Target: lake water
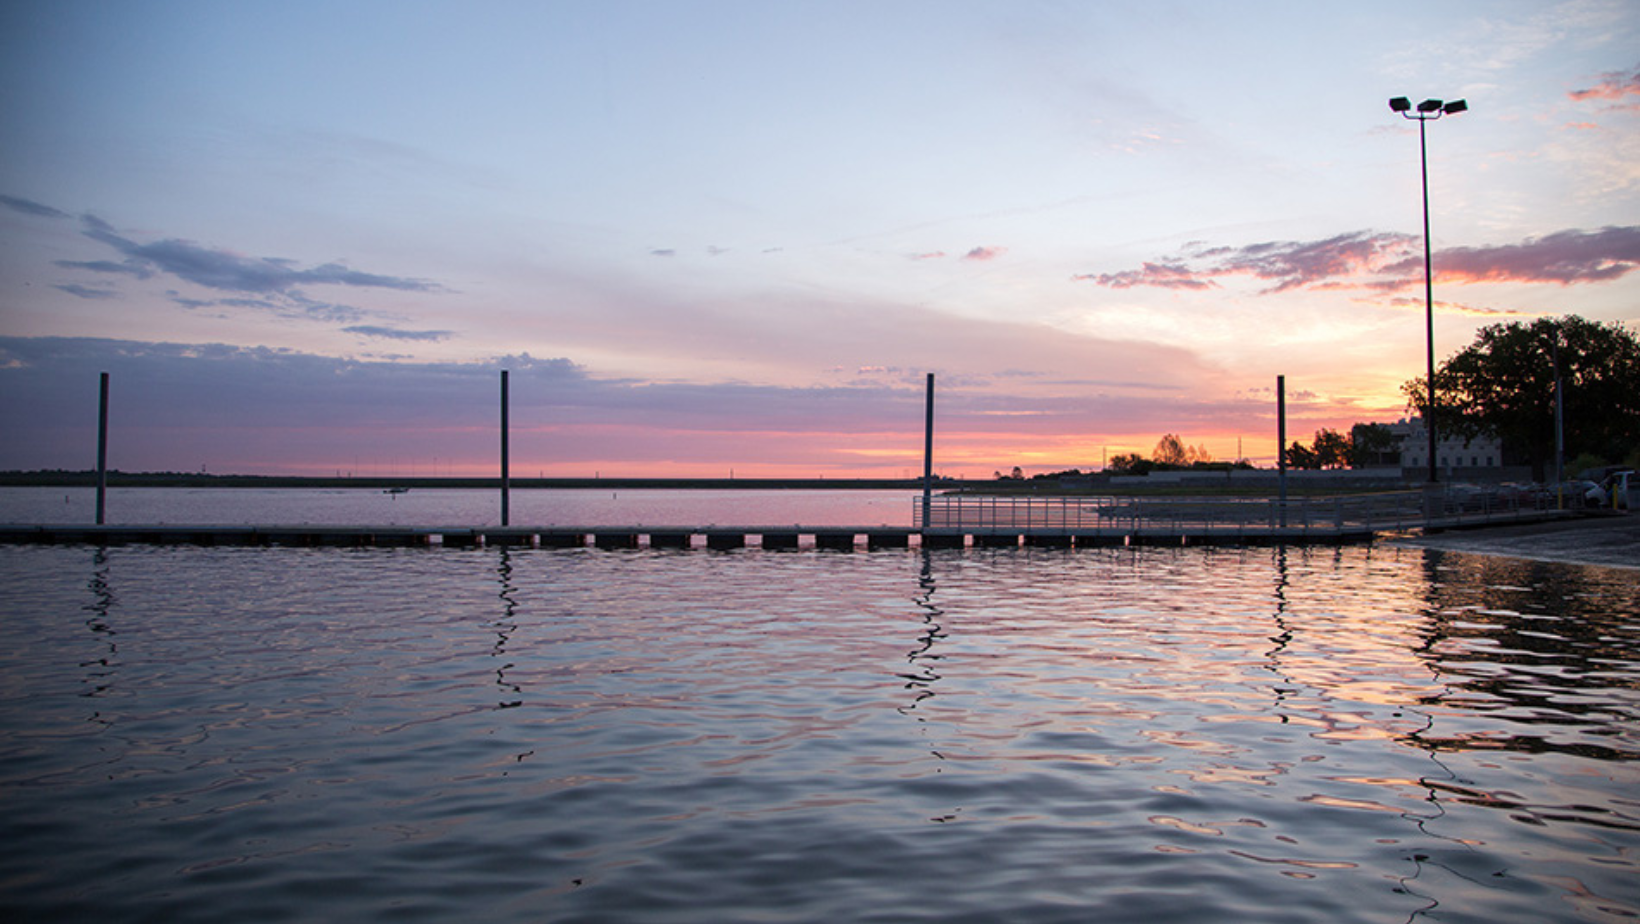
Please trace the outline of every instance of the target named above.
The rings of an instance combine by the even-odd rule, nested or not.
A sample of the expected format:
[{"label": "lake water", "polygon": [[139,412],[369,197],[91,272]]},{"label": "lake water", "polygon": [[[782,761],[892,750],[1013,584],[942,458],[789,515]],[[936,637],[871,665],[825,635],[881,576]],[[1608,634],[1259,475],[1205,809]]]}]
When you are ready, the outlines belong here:
[{"label": "lake water", "polygon": [[0,902],[10,920],[185,921],[746,921],[1457,922],[1632,921],[1640,909],[1640,603],[1633,572],[1388,547],[837,552],[204,548],[136,547],[0,546]]},{"label": "lake water", "polygon": [[[710,525],[911,526],[915,492],[840,489],[823,491],[800,490],[517,489],[510,492],[509,519],[514,526],[705,526]],[[490,526],[500,523],[500,489],[419,489],[393,496],[376,489],[111,488],[105,496],[105,519],[108,524],[255,525]],[[91,488],[0,487],[0,523],[82,524],[95,522],[95,490]]]}]

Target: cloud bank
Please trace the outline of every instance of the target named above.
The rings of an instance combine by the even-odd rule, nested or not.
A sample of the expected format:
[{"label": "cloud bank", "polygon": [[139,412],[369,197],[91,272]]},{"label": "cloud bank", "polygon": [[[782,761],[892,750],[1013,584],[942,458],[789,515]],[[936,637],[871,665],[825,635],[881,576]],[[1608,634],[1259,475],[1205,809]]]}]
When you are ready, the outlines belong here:
[{"label": "cloud bank", "polygon": [[[363,361],[268,348],[76,338],[0,338],[0,469],[89,468],[94,458],[98,373],[108,371],[112,380],[110,465],[122,469],[266,473],[383,473],[394,460],[427,466],[436,458],[457,474],[494,472],[499,370],[509,370],[514,470],[563,474],[722,475],[731,465],[744,474],[896,475],[921,463],[924,385],[921,369],[852,366],[836,384],[788,387],[740,382],[685,383],[597,377],[567,358],[504,357],[473,363]],[[1255,420],[1271,411],[1257,401],[1187,399],[1166,386],[1120,392],[1093,382],[1038,382],[1055,388],[1033,394],[997,391],[972,375],[940,375],[935,443],[942,467],[963,464],[977,477],[1053,450],[1068,465],[1090,466],[1100,457],[1092,432],[1137,431],[1148,446],[1158,419],[1195,435],[1235,414]]]},{"label": "cloud bank", "polygon": [[[1142,263],[1138,269],[1077,275],[1072,278],[1115,289],[1142,287],[1197,290],[1219,287],[1225,278],[1245,276],[1268,284],[1260,294],[1273,294],[1296,290],[1360,289],[1391,293],[1417,285],[1422,280],[1423,258],[1419,236],[1397,233],[1361,231],[1314,241],[1265,242],[1239,246],[1189,247],[1185,252]],[[1616,280],[1640,267],[1640,227],[1626,226],[1591,231],[1570,229],[1508,245],[1446,248],[1432,256],[1443,283],[1505,282],[1571,285]]]},{"label": "cloud bank", "polygon": [[[217,298],[199,298],[171,289],[164,294],[173,302],[189,310],[215,306],[254,309],[287,318],[354,325],[347,331],[364,336],[403,340],[437,341],[453,336],[451,331],[404,331],[380,324],[360,324],[372,313],[350,305],[314,298],[306,290],[324,286],[423,293],[446,291],[431,280],[359,271],[338,261],[305,267],[288,258],[247,256],[225,248],[208,246],[176,237],[142,243],[118,232],[110,223],[92,214],[78,216],[83,237],[112,249],[120,259],[56,260],[51,264],[60,269],[102,277],[95,285],[75,280],[53,284],[54,288],[82,299],[97,301],[117,300],[125,294],[116,286],[119,276],[136,282],[168,277],[225,295]],[[25,198],[0,194],[0,205],[27,216],[62,221],[77,220],[65,211]]]}]

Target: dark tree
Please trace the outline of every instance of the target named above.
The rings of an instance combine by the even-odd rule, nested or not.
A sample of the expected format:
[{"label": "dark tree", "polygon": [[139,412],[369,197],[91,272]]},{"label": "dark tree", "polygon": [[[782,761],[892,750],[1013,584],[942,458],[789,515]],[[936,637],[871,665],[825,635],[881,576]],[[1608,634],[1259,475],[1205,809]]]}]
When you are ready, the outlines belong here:
[{"label": "dark tree", "polygon": [[1322,429],[1315,434],[1312,450],[1316,458],[1317,468],[1343,468],[1348,465],[1351,446],[1349,439],[1337,431],[1329,429]]},{"label": "dark tree", "polygon": [[1314,451],[1300,442],[1294,441],[1290,447],[1285,451],[1286,460],[1288,467],[1296,469],[1317,469],[1321,467],[1319,458]]},{"label": "dark tree", "polygon": [[1133,475],[1147,475],[1154,467],[1154,463],[1136,453],[1114,455],[1109,461],[1107,470],[1116,474]]},{"label": "dark tree", "polygon": [[[1574,316],[1488,326],[1479,332],[1474,343],[1441,364],[1435,374],[1437,412],[1434,417],[1438,432],[1471,438],[1489,432],[1498,435],[1507,450],[1529,460],[1535,478],[1542,481],[1555,449],[1555,373],[1557,364],[1564,387],[1563,434],[1566,455],[1592,454],[1618,460],[1640,448],[1640,340],[1620,322],[1601,323]],[[1426,383],[1421,377],[1402,385],[1411,407],[1428,417]]]},{"label": "dark tree", "polygon": [[1378,465],[1393,461],[1386,457],[1397,454],[1397,441],[1387,425],[1376,423],[1357,423],[1352,427],[1350,439],[1349,466],[1357,468]]}]

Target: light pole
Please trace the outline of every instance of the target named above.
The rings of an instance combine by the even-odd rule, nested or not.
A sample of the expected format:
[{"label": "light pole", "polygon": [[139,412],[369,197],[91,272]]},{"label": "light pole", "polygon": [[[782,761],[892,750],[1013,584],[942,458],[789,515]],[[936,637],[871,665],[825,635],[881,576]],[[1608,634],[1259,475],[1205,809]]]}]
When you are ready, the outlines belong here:
[{"label": "light pole", "polygon": [[1425,418],[1429,449],[1429,483],[1438,482],[1437,458],[1437,438],[1434,420],[1435,406],[1432,273],[1426,138],[1424,123],[1448,115],[1467,111],[1467,104],[1463,99],[1447,102],[1437,99],[1427,99],[1417,105],[1415,113],[1408,97],[1397,97],[1389,101],[1390,108],[1405,118],[1419,121],[1421,175],[1422,179],[1424,259],[1426,298],[1426,326],[1427,402]]}]

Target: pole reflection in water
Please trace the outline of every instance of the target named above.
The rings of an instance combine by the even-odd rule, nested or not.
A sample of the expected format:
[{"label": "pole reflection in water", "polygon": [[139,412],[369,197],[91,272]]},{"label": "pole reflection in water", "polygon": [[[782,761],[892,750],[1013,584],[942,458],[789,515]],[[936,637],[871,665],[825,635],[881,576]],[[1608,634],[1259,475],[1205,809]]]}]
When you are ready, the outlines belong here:
[{"label": "pole reflection in water", "polygon": [[[110,565],[107,549],[99,548],[92,552],[92,574],[87,584],[92,599],[84,608],[90,614],[84,622],[105,650],[99,652],[97,657],[81,662],[80,667],[86,671],[84,681],[87,687],[81,695],[90,698],[98,698],[107,695],[113,684],[117,669],[118,644],[115,638],[117,634],[110,621],[110,614],[118,602],[110,583]],[[112,721],[104,716],[100,710],[94,709],[89,720],[105,726],[111,725]]]},{"label": "pole reflection in water", "polygon": [[[516,599],[517,588],[513,583],[513,568],[510,549],[503,547],[498,550],[497,574],[500,586],[498,596],[503,604],[501,617],[492,624],[496,634],[496,638],[490,653],[493,658],[504,661],[507,656],[507,646],[512,636],[518,629],[516,615],[518,607]],[[500,690],[499,708],[514,708],[522,705],[522,687],[508,679],[507,674],[515,665],[509,661],[495,667],[496,684]]]},{"label": "pole reflection in water", "polygon": [[1511,563],[1379,546],[1369,548],[952,550],[841,555],[748,550],[712,555],[581,550],[401,550],[7,547],[0,558],[0,905],[37,920],[488,920],[1010,920],[1152,924],[1193,921],[1604,921],[1640,916],[1640,597],[1632,573]]},{"label": "pole reflection in water", "polygon": [[[925,549],[920,555],[919,593],[912,599],[920,611],[923,633],[916,639],[916,645],[905,657],[913,670],[899,675],[906,681],[905,688],[915,692],[912,701],[898,710],[904,714],[910,715],[922,701],[936,695],[932,685],[941,678],[935,667],[941,656],[932,649],[946,636],[943,627],[938,621],[943,612],[933,601],[936,586],[932,563],[932,553]],[[925,720],[918,716],[919,723]]]},{"label": "pole reflection in water", "polygon": [[1265,655],[1269,662],[1268,669],[1280,679],[1280,683],[1273,688],[1275,693],[1274,708],[1282,725],[1291,721],[1283,707],[1284,700],[1295,691],[1292,680],[1282,670],[1282,655],[1293,638],[1293,632],[1287,621],[1287,588],[1289,580],[1287,559],[1288,549],[1284,544],[1274,547],[1275,586],[1273,592],[1275,608],[1272,618],[1278,631],[1270,640],[1275,645]]}]

